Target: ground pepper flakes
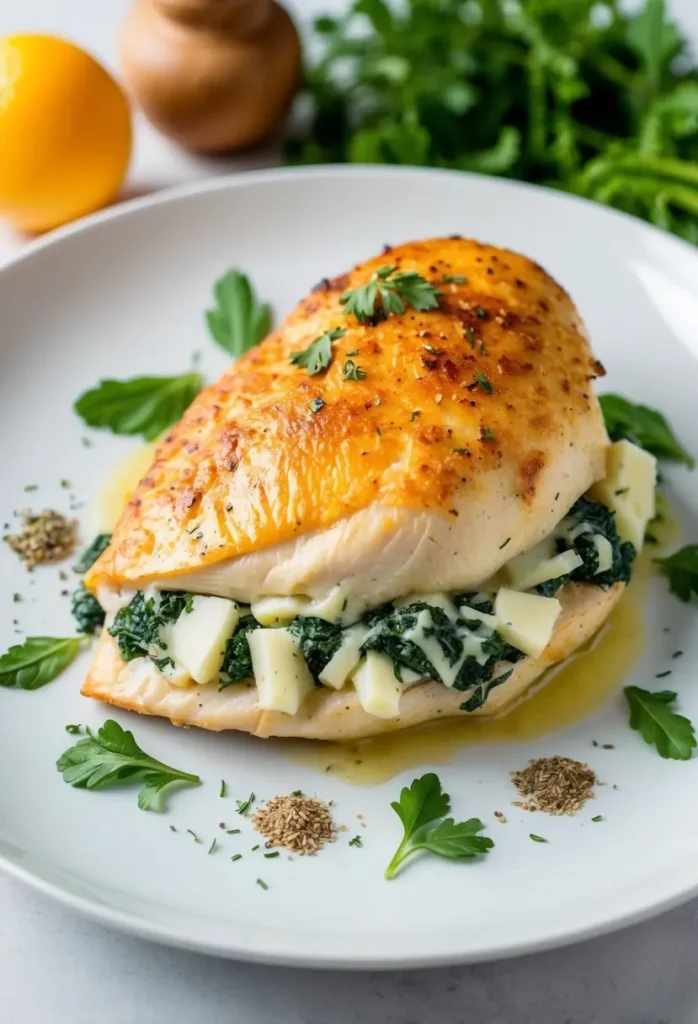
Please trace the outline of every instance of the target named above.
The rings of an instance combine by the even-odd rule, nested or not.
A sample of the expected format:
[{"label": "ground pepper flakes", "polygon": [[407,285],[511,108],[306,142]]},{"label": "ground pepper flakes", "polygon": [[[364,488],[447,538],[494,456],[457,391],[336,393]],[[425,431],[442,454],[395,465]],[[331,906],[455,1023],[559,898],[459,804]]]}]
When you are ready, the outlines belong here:
[{"label": "ground pepper flakes", "polygon": [[21,531],[14,535],[7,535],[3,538],[30,570],[40,564],[62,561],[73,553],[76,546],[77,536],[77,521],[69,519],[52,509],[45,509],[37,514],[26,508],[21,514]]},{"label": "ground pepper flakes", "polygon": [[554,756],[532,760],[527,768],[511,773],[514,784],[524,801],[516,804],[526,810],[535,811],[539,810],[553,815],[571,815],[581,808],[585,801],[593,796],[592,788],[598,781],[594,772],[588,765],[567,757]]},{"label": "ground pepper flakes", "polygon": [[291,852],[303,855],[313,855],[328,842],[334,842],[336,838],[336,831],[328,805],[311,797],[287,795],[275,797],[257,811],[253,818],[254,828],[266,838],[266,847],[284,846]]}]

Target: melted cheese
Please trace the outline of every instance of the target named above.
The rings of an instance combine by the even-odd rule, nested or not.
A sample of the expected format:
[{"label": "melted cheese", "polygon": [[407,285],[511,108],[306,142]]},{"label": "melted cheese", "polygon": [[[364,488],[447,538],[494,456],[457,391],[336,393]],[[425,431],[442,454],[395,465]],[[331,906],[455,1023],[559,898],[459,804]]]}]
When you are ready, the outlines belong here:
[{"label": "melted cheese", "polygon": [[320,673],[318,677],[321,683],[334,689],[340,689],[347,681],[361,659],[360,649],[368,634],[368,630],[361,626],[356,626],[345,631],[343,635],[341,645]]},{"label": "melted cheese", "polygon": [[314,688],[314,682],[296,639],[286,629],[274,628],[264,628],[251,632],[248,636],[253,672],[258,692],[258,705],[262,710],[283,712],[292,715],[297,713],[304,699]]},{"label": "melted cheese", "polygon": [[495,614],[498,620],[498,631],[505,641],[533,658],[539,658],[550,640],[557,619],[562,607],[558,599],[501,588],[495,600]]},{"label": "melted cheese", "polygon": [[206,684],[216,680],[224,658],[226,642],[232,635],[240,618],[237,603],[224,598],[201,596],[194,596],[191,601],[191,611],[183,611],[175,623],[161,628],[161,635],[164,651],[175,661],[175,665],[185,670],[197,684]]},{"label": "melted cheese", "polygon": [[368,651],[365,658],[354,673],[353,678],[354,685],[359,702],[366,712],[377,717],[389,719],[398,717],[401,691],[401,685],[395,675],[392,660],[382,652]]},{"label": "melted cheese", "polygon": [[618,532],[621,538],[633,544],[638,551],[642,549],[647,523],[656,515],[655,498],[657,460],[651,454],[626,440],[621,440],[608,447],[606,455],[606,478],[592,487],[590,494],[594,499],[602,502],[615,513]]}]

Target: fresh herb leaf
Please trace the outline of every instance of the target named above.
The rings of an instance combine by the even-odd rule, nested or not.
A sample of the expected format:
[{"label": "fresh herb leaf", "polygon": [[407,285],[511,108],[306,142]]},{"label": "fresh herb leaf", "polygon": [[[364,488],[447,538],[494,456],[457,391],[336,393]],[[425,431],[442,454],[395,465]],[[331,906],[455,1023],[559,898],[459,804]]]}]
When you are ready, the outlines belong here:
[{"label": "fresh herb leaf", "polygon": [[603,394],[599,399],[608,433],[613,441],[627,439],[650,452],[658,458],[684,463],[691,469],[694,465],[694,459],[676,438],[664,416],[656,410],[641,404],[636,404],[616,394]]},{"label": "fresh herb leaf", "polygon": [[315,375],[328,368],[332,359],[332,343],[346,334],[346,329],[340,328],[332,328],[317,338],[304,350],[293,353],[290,357],[290,362],[307,370],[308,375]]},{"label": "fresh herb leaf", "polygon": [[691,544],[685,546],[667,557],[653,560],[660,566],[660,571],[668,578],[670,591],[678,597],[682,602],[689,602],[694,594],[698,597],[698,544]]},{"label": "fresh herb leaf", "polygon": [[248,277],[238,270],[231,270],[219,279],[213,286],[215,306],[206,312],[206,321],[211,335],[220,346],[235,357],[239,357],[260,342],[269,332],[271,324],[271,307],[267,304],[259,302]]},{"label": "fresh herb leaf", "polygon": [[482,391],[488,394],[492,394],[494,389],[490,380],[484,372],[480,370],[476,370],[475,375],[475,383]]},{"label": "fresh herb leaf", "polygon": [[255,794],[251,793],[247,799],[243,801],[236,801],[236,807],[237,813],[242,815],[246,815],[248,811],[251,807],[254,802],[255,798]]},{"label": "fresh herb leaf", "polygon": [[105,618],[104,610],[96,598],[81,582],[73,593],[71,600],[71,613],[80,632],[87,634],[94,634],[104,624]]},{"label": "fresh herb leaf", "polygon": [[355,364],[353,360],[347,359],[344,364],[343,371],[344,379],[347,380],[359,381],[365,379],[367,375],[365,370]]},{"label": "fresh herb leaf", "polygon": [[138,807],[144,810],[162,811],[164,807],[164,790],[174,783],[199,785],[201,781],[199,776],[183,772],[161,762],[144,752],[137,744],[131,732],[124,730],[115,720],[107,720],[99,729],[96,734],[88,729],[88,735],[64,752],[57,761],[56,765],[65,782],[77,788],[97,789],[112,783],[138,780],[143,784],[138,797]]},{"label": "fresh herb leaf", "polygon": [[107,547],[109,545],[112,535],[108,533],[99,533],[94,539],[88,548],[81,553],[73,568],[76,573],[84,574],[88,571]]},{"label": "fresh herb leaf", "polygon": [[9,687],[18,687],[25,690],[35,690],[49,683],[73,662],[85,643],[85,637],[61,638],[39,636],[27,638],[21,645],[13,645],[0,658],[0,686]]},{"label": "fresh herb leaf", "polygon": [[694,728],[690,720],[672,710],[670,706],[676,701],[677,693],[669,691],[650,692],[635,686],[627,686],[624,691],[630,711],[630,726],[640,732],[646,743],[654,745],[661,757],[679,760],[687,760],[691,758],[696,741]]},{"label": "fresh herb leaf", "polygon": [[419,311],[428,311],[438,307],[441,292],[416,271],[399,271],[393,266],[383,266],[376,271],[364,286],[346,292],[339,298],[346,314],[353,314],[360,323],[375,324],[390,315],[404,313],[408,305]]},{"label": "fresh herb leaf", "polygon": [[83,393],[75,403],[74,409],[88,426],[110,429],[113,433],[121,435],[139,435],[148,441],[152,441],[172,424],[178,421],[201,389],[203,382],[199,373],[189,373],[178,376],[166,377],[141,377],[124,380],[102,380],[97,387]]},{"label": "fresh herb leaf", "polygon": [[432,772],[414,780],[410,787],[403,788],[398,801],[390,805],[401,820],[404,832],[403,838],[385,873],[385,879],[391,879],[405,860],[420,849],[448,859],[471,859],[488,851],[494,844],[491,839],[477,835],[485,826],[476,818],[458,824],[451,818],[444,817],[450,809],[450,797],[443,792],[439,778]]}]

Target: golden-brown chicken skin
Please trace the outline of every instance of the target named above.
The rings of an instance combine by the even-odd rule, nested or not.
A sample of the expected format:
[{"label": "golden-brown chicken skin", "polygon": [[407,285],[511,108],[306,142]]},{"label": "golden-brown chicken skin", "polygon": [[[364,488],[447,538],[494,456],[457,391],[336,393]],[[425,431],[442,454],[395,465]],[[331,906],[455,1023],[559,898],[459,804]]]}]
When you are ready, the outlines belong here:
[{"label": "golden-brown chicken skin", "polygon": [[[547,535],[572,504],[603,473],[606,433],[591,383],[603,370],[590,351],[580,319],[569,296],[542,268],[524,256],[456,237],[413,242],[392,249],[336,279],[321,281],[276,330],[203,391],[158,448],[155,460],[120,519],[110,546],[90,570],[86,582],[90,588],[157,585],[251,600],[264,594],[322,594],[342,579],[376,603],[415,591],[449,590],[479,584],[510,558]],[[420,313],[410,308],[375,325],[361,325],[339,302],[344,291],[364,285],[376,269],[387,264],[416,271],[442,291],[438,309]],[[333,343],[330,368],[312,377],[289,359],[333,327],[346,332]],[[366,374],[361,380],[346,379],[347,358]]]}]

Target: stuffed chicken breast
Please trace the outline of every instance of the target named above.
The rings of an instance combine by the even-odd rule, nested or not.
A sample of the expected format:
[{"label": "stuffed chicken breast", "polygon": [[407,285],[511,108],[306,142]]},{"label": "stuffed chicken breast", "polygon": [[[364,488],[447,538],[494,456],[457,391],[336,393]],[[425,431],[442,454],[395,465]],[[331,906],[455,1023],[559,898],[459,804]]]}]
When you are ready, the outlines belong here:
[{"label": "stuffed chicken breast", "polygon": [[333,280],[322,281],[277,330],[197,397],[179,424],[165,437],[110,541],[84,581],[107,609],[107,621],[83,692],[114,704],[211,729],[240,729],[258,734],[350,739],[446,715],[500,712],[549,666],[571,654],[601,626],[622,591],[654,507],[655,459],[626,441],[610,446],[592,383],[604,370],[593,357],[579,316],[569,296],[536,263],[516,254],[460,238],[425,240],[397,247]]}]

